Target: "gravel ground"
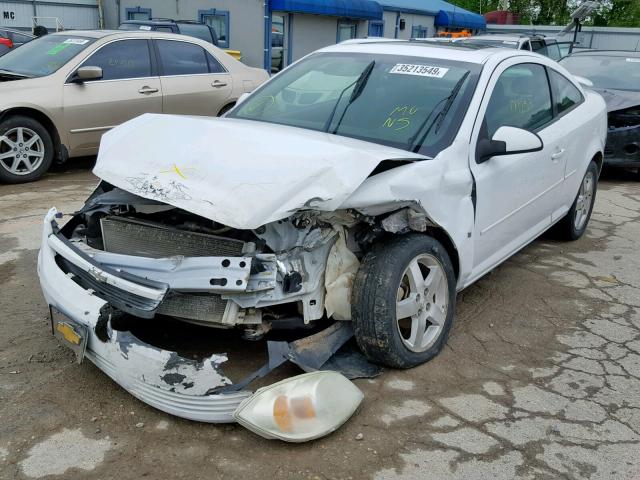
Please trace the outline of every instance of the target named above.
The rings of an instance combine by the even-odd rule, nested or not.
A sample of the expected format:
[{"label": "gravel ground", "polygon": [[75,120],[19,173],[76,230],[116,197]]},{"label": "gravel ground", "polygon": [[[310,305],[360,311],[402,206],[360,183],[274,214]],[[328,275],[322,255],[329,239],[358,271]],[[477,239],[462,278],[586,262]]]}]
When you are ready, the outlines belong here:
[{"label": "gravel ground", "polygon": [[0,188],[0,478],[128,479],[133,478],[211,478],[413,479],[640,479],[640,195],[640,184],[619,173],[607,174],[601,183],[593,217],[586,237],[574,243],[558,243],[544,236],[459,295],[458,315],[445,350],[434,361],[409,371],[388,371],[376,379],[356,381],[365,394],[363,405],[350,421],[335,434],[310,444],[292,445],[263,440],[240,427],[199,424],[171,417],[144,405],[118,387],[88,361],[77,367],[71,353],[59,346],[49,332],[47,309],[39,288],[35,267],[43,214],[53,205],[68,213],[79,207],[96,182],[85,162],[73,170],[51,174],[38,183]]}]

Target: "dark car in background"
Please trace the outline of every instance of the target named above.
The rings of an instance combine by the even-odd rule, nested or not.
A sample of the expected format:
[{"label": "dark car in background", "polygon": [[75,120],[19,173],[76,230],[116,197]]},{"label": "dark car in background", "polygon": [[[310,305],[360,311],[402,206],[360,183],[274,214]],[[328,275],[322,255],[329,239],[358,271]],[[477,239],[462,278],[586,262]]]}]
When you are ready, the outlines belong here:
[{"label": "dark car in background", "polygon": [[618,51],[588,50],[574,53],[562,59],[560,63],[573,74],[587,79],[593,83],[593,89],[602,95],[606,102],[608,113],[608,134],[604,160],[606,165],[637,169],[638,180],[640,177],[640,52],[626,51]]},{"label": "dark car in background", "polygon": [[1,56],[7,53],[12,49],[20,46],[27,43],[36,37],[25,32],[9,29],[0,28],[0,56]]},{"label": "dark car in background", "polygon": [[[219,47],[219,38],[217,33],[213,27],[204,23],[191,20],[157,19],[150,19],[148,20],[129,20],[120,24],[119,30],[137,31],[158,31],[186,35],[191,36],[210,43]],[[232,56],[237,60],[241,61],[241,53],[236,50],[225,49],[225,52]]]}]

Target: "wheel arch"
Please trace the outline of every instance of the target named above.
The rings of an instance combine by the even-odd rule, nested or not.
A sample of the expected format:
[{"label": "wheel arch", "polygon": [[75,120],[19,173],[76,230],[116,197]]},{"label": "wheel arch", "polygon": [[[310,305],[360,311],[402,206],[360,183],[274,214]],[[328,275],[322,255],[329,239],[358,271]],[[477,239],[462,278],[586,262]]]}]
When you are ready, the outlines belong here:
[{"label": "wheel arch", "polygon": [[458,249],[456,248],[455,244],[447,232],[442,227],[429,227],[425,233],[427,235],[435,239],[443,245],[451,261],[455,273],[456,281],[458,281],[460,277],[460,262]]},{"label": "wheel arch", "polygon": [[67,147],[63,144],[58,131],[54,123],[48,115],[37,109],[29,107],[13,107],[5,110],[0,113],[0,121],[13,116],[24,116],[32,118],[42,124],[50,135],[54,145],[54,160],[64,161],[68,158]]},{"label": "wheel arch", "polygon": [[230,110],[236,105],[237,101],[238,100],[233,100],[228,102],[222,107],[220,109],[218,112],[217,116],[221,116],[228,112]]},{"label": "wheel arch", "polygon": [[[399,236],[411,233],[416,233],[426,235],[431,237],[438,241],[445,249],[451,261],[457,282],[460,278],[461,273],[460,256],[457,245],[450,234],[445,228],[434,221],[420,204],[416,202],[403,202],[402,207],[387,211],[378,217],[382,228],[386,233],[386,235]],[[426,224],[421,226],[417,223],[412,226],[411,220],[405,220],[402,216],[398,217],[395,221],[387,226],[385,226],[385,221],[409,210],[420,213]]]},{"label": "wheel arch", "polygon": [[604,163],[604,157],[602,152],[598,151],[597,151],[592,158],[592,159],[596,164],[598,168],[598,175],[600,175],[602,171]]}]

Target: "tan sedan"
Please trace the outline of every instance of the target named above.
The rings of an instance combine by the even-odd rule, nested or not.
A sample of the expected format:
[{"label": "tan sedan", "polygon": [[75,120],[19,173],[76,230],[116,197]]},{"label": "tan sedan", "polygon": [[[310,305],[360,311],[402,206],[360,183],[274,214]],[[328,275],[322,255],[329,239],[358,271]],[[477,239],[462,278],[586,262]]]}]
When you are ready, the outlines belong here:
[{"label": "tan sedan", "polygon": [[96,154],[103,132],[143,113],[159,113],[216,116],[230,109],[242,94],[251,91],[268,79],[266,71],[246,66],[211,44],[191,37],[159,32],[73,31],[56,33],[39,38],[0,58],[0,182],[17,183],[32,181],[42,176],[55,159],[63,161],[70,157]]}]

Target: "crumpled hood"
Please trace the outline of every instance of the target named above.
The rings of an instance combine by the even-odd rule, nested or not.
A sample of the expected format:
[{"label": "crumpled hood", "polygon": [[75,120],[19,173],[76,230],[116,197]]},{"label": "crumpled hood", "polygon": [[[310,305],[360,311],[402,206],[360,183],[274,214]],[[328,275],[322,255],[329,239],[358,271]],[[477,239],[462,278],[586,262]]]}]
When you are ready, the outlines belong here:
[{"label": "crumpled hood", "polygon": [[600,94],[605,100],[607,107],[607,113],[628,108],[635,106],[640,105],[640,91],[633,91],[609,89],[603,89],[593,88],[593,90]]},{"label": "crumpled hood", "polygon": [[401,150],[339,136],[296,128],[246,120],[145,114],[115,128],[103,136],[94,173],[106,182],[143,197],[163,202],[234,228],[251,229],[289,216],[299,209],[335,210],[356,190],[382,160],[428,158]]}]

